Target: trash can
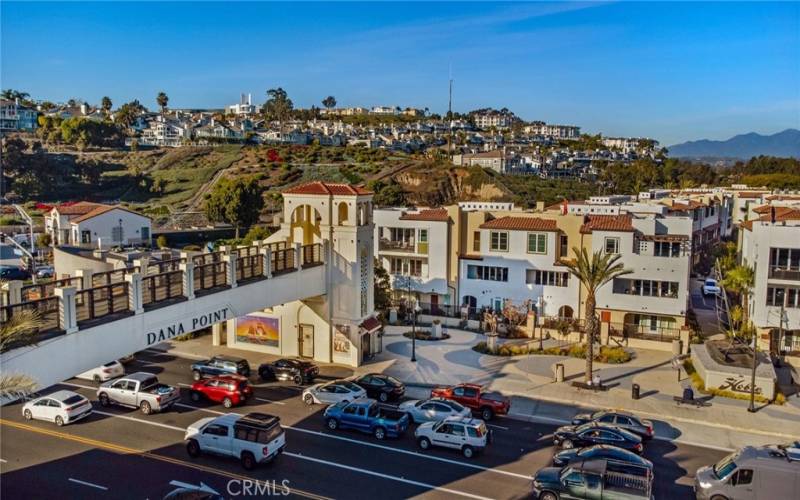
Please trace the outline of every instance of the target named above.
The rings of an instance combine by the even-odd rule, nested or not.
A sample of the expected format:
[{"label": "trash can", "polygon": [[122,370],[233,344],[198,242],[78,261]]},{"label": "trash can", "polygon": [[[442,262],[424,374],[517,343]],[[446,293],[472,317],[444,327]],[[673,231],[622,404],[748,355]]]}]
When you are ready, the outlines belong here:
[{"label": "trash can", "polygon": [[564,380],[564,365],[561,363],[557,363],[555,366],[555,378],[556,382],[563,382]]},{"label": "trash can", "polygon": [[631,395],[632,399],[636,400],[640,399],[640,388],[639,384],[634,383],[633,385],[632,383],[632,391]]},{"label": "trash can", "polygon": [[691,401],[694,399],[693,390],[694,389],[686,387],[683,391],[683,399],[687,401]]}]

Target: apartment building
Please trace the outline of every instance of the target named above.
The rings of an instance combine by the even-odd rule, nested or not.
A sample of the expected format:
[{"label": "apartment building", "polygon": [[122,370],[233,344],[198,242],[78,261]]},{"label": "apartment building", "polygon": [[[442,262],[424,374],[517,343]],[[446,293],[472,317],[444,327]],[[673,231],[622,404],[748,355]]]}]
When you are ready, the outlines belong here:
[{"label": "apartment building", "polygon": [[532,135],[536,135],[553,139],[561,139],[570,140],[580,138],[580,126],[547,124],[543,122],[534,122],[523,128],[524,132]]},{"label": "apartment building", "polygon": [[483,129],[487,129],[493,127],[500,129],[511,127],[515,118],[513,114],[508,113],[490,112],[484,113],[477,113],[473,116],[476,127]]},{"label": "apartment building", "polygon": [[451,264],[453,257],[450,251],[453,220],[449,212],[457,212],[456,207],[430,209],[408,209],[396,208],[374,209],[373,214],[375,229],[375,253],[381,265],[390,275],[391,284],[397,297],[410,297],[434,308],[456,303],[455,287],[457,283]]},{"label": "apartment building", "polygon": [[21,105],[18,100],[10,100],[2,99],[0,102],[0,132],[9,131],[19,132],[17,131],[33,132],[36,128],[38,124],[37,120],[38,116],[38,110]]},{"label": "apartment building", "polygon": [[742,263],[753,268],[755,272],[755,285],[748,305],[750,317],[757,329],[760,347],[773,353],[787,352],[795,357],[800,356],[800,202],[792,206],[765,205],[755,210],[759,217],[740,223],[739,246]]},{"label": "apartment building", "polygon": [[459,166],[478,166],[482,168],[486,168],[491,169],[499,173],[505,173],[509,168],[511,162],[509,157],[503,149],[496,149],[494,150],[476,153],[460,154],[453,155],[453,164]]},{"label": "apartment building", "polygon": [[257,114],[257,107],[252,104],[252,95],[242,93],[240,96],[240,100],[238,104],[229,105],[227,108],[227,112],[238,116],[251,116]]}]

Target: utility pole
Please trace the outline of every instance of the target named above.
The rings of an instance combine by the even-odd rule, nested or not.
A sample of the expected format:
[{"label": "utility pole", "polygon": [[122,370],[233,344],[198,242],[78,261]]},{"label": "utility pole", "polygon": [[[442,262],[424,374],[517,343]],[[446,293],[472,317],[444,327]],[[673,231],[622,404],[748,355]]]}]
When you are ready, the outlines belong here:
[{"label": "utility pole", "polygon": [[452,104],[452,91],[453,85],[452,72],[452,68],[450,69],[449,88],[449,99],[448,108],[449,130],[449,152],[452,158],[453,146],[453,127]]}]

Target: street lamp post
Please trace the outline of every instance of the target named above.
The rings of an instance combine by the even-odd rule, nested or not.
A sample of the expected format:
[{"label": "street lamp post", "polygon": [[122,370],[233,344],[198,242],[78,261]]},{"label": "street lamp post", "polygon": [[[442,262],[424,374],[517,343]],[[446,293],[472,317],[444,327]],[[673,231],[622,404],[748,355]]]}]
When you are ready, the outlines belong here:
[{"label": "street lamp post", "polygon": [[422,310],[417,303],[415,303],[412,314],[412,349],[411,362],[416,362],[415,348],[416,334],[416,320],[417,314]]},{"label": "street lamp post", "polygon": [[754,332],[752,342],[752,354],[753,358],[751,376],[750,399],[748,408],[748,412],[752,413],[756,411],[754,406],[755,390],[755,384],[757,361],[757,338]]}]

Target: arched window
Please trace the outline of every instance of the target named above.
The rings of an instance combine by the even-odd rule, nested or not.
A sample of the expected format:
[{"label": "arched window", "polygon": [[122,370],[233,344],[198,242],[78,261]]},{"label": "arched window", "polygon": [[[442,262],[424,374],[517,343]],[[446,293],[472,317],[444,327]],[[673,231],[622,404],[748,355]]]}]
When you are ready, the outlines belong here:
[{"label": "arched window", "polygon": [[571,319],[573,316],[573,309],[569,306],[565,305],[565,306],[560,307],[558,313],[559,318]]},{"label": "arched window", "polygon": [[348,206],[346,202],[340,202],[338,206],[338,225],[345,225],[348,221]]}]

